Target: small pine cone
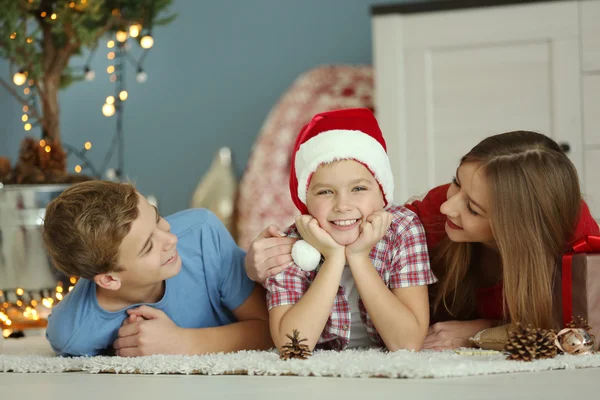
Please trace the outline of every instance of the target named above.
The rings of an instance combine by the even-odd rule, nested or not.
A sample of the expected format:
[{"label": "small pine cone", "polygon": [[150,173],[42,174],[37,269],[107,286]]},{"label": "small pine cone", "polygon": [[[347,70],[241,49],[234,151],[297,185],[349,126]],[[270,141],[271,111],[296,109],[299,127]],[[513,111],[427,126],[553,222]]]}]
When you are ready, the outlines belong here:
[{"label": "small pine cone", "polygon": [[40,165],[40,154],[44,151],[36,140],[30,137],[25,137],[21,143],[19,155],[19,159],[18,164],[31,167]]},{"label": "small pine cone", "polygon": [[284,345],[283,344],[280,354],[281,359],[285,360],[293,358],[298,359],[305,359],[309,358],[312,354],[312,352],[306,344],[301,343],[308,339],[300,339],[298,330],[293,329],[293,336],[285,335],[291,340]]},{"label": "small pine cone", "polygon": [[536,357],[534,357],[538,359],[553,358],[557,356],[558,350],[555,344],[556,334],[555,330],[536,329]]},{"label": "small pine cone", "polygon": [[0,182],[3,182],[8,179],[8,178],[12,171],[11,164],[8,158],[2,157],[0,157]]},{"label": "small pine cone", "polygon": [[576,316],[578,317],[573,317],[571,321],[566,325],[566,329],[567,328],[583,329],[589,332],[591,332],[591,328],[587,320],[580,316]]},{"label": "small pine cone", "polygon": [[512,360],[531,361],[536,358],[537,354],[536,352],[537,348],[536,344],[537,338],[536,330],[530,326],[524,327],[518,324],[515,330],[509,333],[509,338],[505,346],[504,350],[507,354],[507,359]]}]

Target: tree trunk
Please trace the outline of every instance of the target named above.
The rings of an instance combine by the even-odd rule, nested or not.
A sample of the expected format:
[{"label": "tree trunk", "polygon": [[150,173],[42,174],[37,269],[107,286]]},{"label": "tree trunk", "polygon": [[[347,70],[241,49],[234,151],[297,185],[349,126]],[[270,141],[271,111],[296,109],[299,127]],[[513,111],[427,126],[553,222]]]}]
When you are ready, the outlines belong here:
[{"label": "tree trunk", "polygon": [[59,96],[60,80],[60,75],[47,73],[43,78],[43,96],[41,96],[43,121],[42,126],[42,139],[45,139],[51,147],[51,151],[50,158],[59,162],[52,164],[53,169],[66,173],[66,160],[64,160],[65,154],[61,141]]}]

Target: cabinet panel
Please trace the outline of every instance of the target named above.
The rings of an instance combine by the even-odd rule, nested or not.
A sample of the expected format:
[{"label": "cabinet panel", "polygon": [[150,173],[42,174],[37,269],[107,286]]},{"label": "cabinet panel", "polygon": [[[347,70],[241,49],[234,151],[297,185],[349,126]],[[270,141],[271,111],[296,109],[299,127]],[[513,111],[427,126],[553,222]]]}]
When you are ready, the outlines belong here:
[{"label": "cabinet panel", "polygon": [[595,75],[591,76],[583,76],[583,94],[584,102],[583,106],[584,126],[584,139],[585,145],[600,145],[600,75]]},{"label": "cabinet panel", "polygon": [[600,0],[585,0],[580,2],[581,16],[582,48],[582,56],[583,64],[582,66],[584,71],[600,71]]},{"label": "cabinet panel", "polygon": [[585,170],[584,183],[582,189],[585,199],[588,203],[592,214],[597,221],[600,221],[600,149],[591,149],[585,151]]}]

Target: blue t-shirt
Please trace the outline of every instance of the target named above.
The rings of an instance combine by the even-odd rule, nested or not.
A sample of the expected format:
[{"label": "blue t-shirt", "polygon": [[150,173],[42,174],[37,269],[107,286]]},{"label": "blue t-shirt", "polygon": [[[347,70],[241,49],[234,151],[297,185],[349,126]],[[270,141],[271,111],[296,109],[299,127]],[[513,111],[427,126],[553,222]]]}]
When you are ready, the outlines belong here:
[{"label": "blue t-shirt", "polygon": [[[171,226],[171,230],[178,238],[177,249],[182,261],[181,271],[175,276],[166,280],[164,296],[160,301],[148,305],[165,312],[177,326],[184,328],[199,328],[223,326],[237,321],[231,311],[242,305],[253,291],[254,284],[247,276],[244,269],[244,251],[237,246],[228,232],[215,215],[204,209],[192,209],[177,213],[166,218]],[[127,316],[126,310],[141,305],[137,303],[119,311],[109,312],[99,306],[96,296],[96,286],[94,282],[86,279],[80,279],[72,290],[53,310],[49,318],[46,336],[55,352],[61,355],[92,355],[104,354],[116,340],[118,331]]]}]

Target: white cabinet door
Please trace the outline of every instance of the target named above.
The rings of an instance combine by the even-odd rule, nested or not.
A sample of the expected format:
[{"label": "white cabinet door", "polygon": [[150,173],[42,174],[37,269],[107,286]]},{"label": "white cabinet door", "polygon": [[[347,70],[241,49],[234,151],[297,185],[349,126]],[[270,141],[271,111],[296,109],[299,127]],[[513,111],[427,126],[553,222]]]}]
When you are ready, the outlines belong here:
[{"label": "white cabinet door", "polygon": [[584,71],[600,71],[600,0],[585,0],[580,2],[581,11],[582,37],[582,44],[583,52],[582,56],[583,62],[582,66]]},{"label": "white cabinet door", "polygon": [[402,202],[412,196],[422,194],[434,186],[448,182],[455,171],[461,156],[482,139],[493,134],[513,130],[532,130],[541,132],[570,145],[569,155],[579,171],[583,168],[578,7],[576,2],[557,2],[505,7],[496,7],[404,16],[399,15],[374,17],[374,43],[376,75],[376,110],[388,145],[396,182],[395,201]]}]

